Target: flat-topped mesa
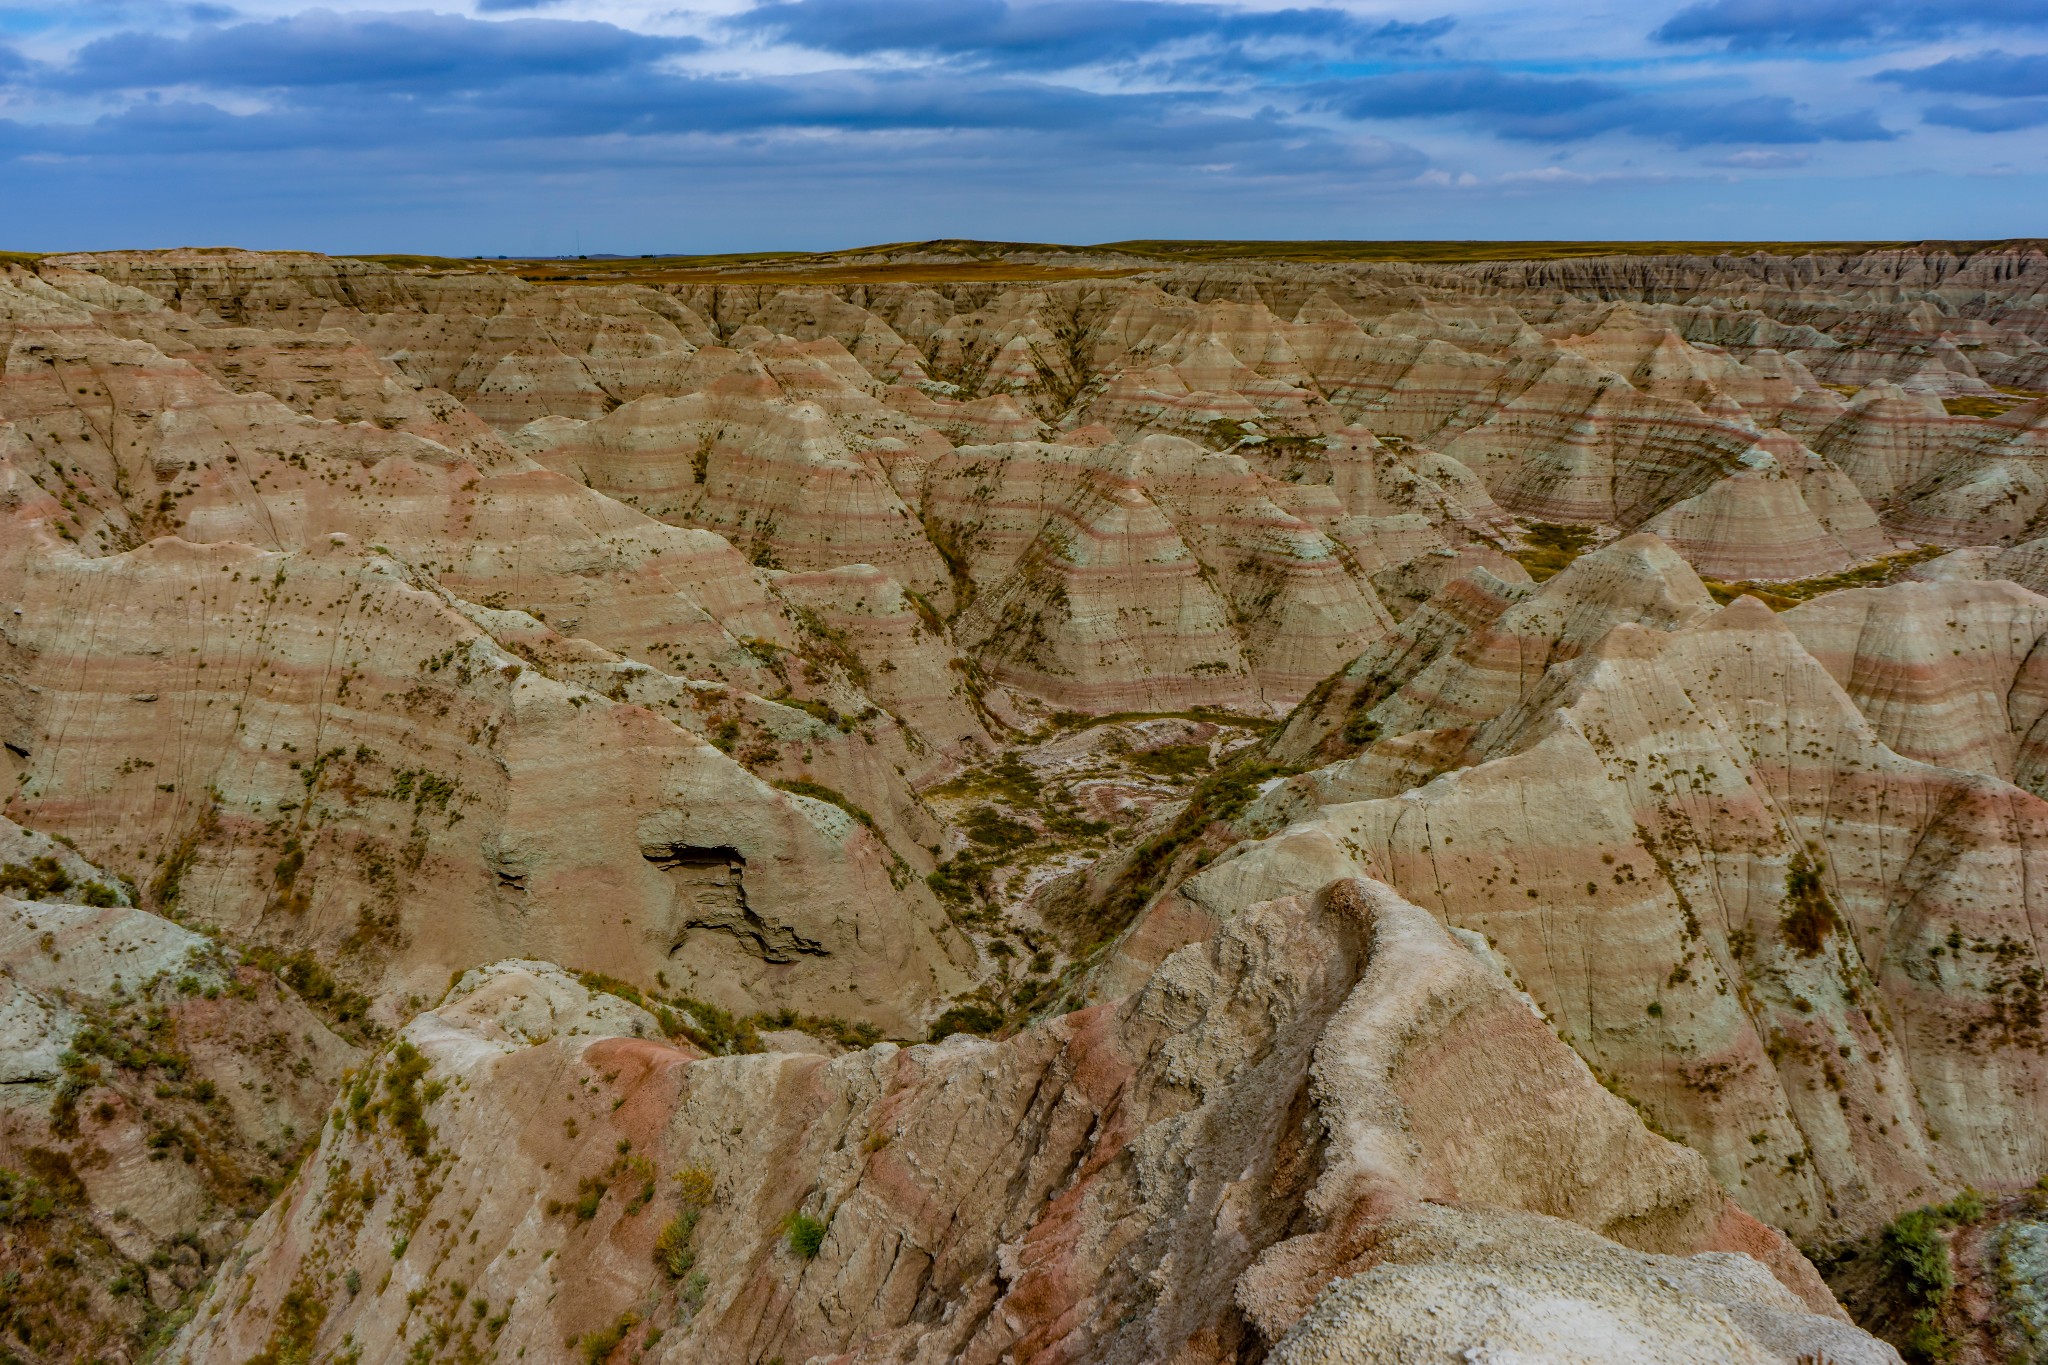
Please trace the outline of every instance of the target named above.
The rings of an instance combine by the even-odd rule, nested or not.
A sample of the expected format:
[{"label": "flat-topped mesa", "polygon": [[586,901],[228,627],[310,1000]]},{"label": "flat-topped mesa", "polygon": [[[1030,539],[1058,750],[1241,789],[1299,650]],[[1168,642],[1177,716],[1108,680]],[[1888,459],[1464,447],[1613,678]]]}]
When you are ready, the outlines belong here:
[{"label": "flat-topped mesa", "polygon": [[[426,1099],[410,1128],[381,1114],[329,1125],[316,1152],[173,1348],[196,1365],[242,1360],[275,1338],[285,1302],[317,1305],[299,1339],[315,1351],[346,1341],[371,1365],[405,1358],[409,1322],[385,1298],[428,1283],[459,1246],[465,1291],[435,1309],[455,1337],[503,1354],[556,1352],[563,1340],[640,1345],[670,1361],[731,1361],[746,1353],[857,1361],[1223,1359],[1327,1341],[1343,1284],[1389,1240],[1407,1239],[1404,1261],[1462,1279],[1488,1239],[1570,1249],[1550,1262],[1555,1292],[1594,1297],[1659,1337],[1688,1309],[1759,1361],[1791,1361],[1797,1348],[1873,1365],[1897,1359],[1842,1321],[1813,1271],[1786,1241],[1733,1209],[1695,1155],[1652,1135],[1544,1025],[1485,950],[1379,886],[1354,881],[1252,907],[1122,1000],[1034,1025],[1011,1038],[848,1053],[713,1057],[653,1040],[654,1019],[539,962],[509,962],[469,973],[368,1075],[372,1088],[409,1066]],[[356,1204],[336,1198],[337,1181],[369,1178],[371,1194]],[[425,1159],[438,1176],[417,1201],[406,1174]],[[1419,1306],[1397,1328],[1431,1332]]]}]

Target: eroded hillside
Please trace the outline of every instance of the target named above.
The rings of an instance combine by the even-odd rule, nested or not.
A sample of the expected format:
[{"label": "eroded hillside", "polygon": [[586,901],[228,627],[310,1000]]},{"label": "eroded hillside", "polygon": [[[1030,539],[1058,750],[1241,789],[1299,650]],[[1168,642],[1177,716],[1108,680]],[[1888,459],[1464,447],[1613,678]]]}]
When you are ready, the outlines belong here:
[{"label": "eroded hillside", "polygon": [[1866,1324],[1916,1358],[2016,1359],[2043,1321],[2029,1190],[2048,1172],[2042,892],[2048,865],[2048,258],[2032,247],[1448,263],[1161,259],[1132,246],[1069,260],[1023,250],[951,279],[916,248],[856,261],[860,280],[735,271],[556,272],[221,251],[71,255],[0,267],[0,718],[8,783],[0,950],[5,1349],[27,1361],[259,1361],[1333,1360],[1897,1360],[1837,1306],[1810,1253]]}]

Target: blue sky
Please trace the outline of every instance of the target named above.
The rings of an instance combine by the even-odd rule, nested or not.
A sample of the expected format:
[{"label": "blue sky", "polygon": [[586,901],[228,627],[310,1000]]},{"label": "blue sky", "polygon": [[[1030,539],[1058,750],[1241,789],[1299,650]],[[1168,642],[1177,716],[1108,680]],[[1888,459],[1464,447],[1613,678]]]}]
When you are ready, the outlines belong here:
[{"label": "blue sky", "polygon": [[2048,235],[2048,0],[1701,0],[1247,4],[1173,0],[429,0],[308,7],[293,0],[0,0],[0,248],[46,250],[189,244],[494,254],[809,249],[938,236],[1089,242],[1129,237],[1860,238]]}]

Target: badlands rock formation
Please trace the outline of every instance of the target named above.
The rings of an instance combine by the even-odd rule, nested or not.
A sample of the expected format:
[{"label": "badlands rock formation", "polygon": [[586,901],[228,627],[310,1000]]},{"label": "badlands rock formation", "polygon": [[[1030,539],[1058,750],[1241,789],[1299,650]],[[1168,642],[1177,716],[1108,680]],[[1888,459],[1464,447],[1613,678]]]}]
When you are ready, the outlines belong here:
[{"label": "badlands rock formation", "polygon": [[317,994],[335,1028],[314,1013],[276,973],[237,959],[208,938],[133,907],[119,882],[56,842],[0,822],[0,875],[8,884],[0,902],[0,1170],[0,1215],[7,1231],[0,1252],[12,1349],[57,1358],[121,1357],[216,1273],[253,1218],[289,1179],[300,1147],[320,1129],[343,1071],[363,1058],[351,1021],[361,1005],[306,959],[277,966]]},{"label": "badlands rock formation", "polygon": [[3,1349],[42,1362],[983,1360],[1897,1360],[1843,1314],[1804,1246],[1868,1322],[1920,1359],[2015,1340],[2027,1299],[1906,1274],[1954,1254],[1968,1285],[2048,1164],[2041,885],[2047,884],[2048,257],[2013,245],[1976,251],[1379,265],[1229,261],[1044,280],[1020,252],[1014,282],[742,283],[654,269],[543,285],[477,262],[405,269],[311,255],[200,251],[63,256],[0,268],[0,976]]},{"label": "badlands rock formation", "polygon": [[[654,1021],[534,963],[505,963],[466,975],[443,1006],[408,1025],[393,1057],[425,1059],[419,1076],[366,1072],[298,1184],[251,1237],[245,1269],[222,1279],[174,1349],[202,1359],[355,1348],[368,1360],[401,1360],[416,1346],[554,1355],[563,1341],[628,1343],[668,1359],[1227,1359],[1276,1346],[1284,1359],[1344,1359],[1349,1342],[1387,1340],[1391,1359],[1429,1359],[1471,1326],[1423,1327],[1418,1308],[1363,1291],[1377,1275],[1462,1287],[1476,1277],[1528,1278],[1613,1335],[1581,1358],[1694,1360],[1706,1341],[1743,1360],[1894,1359],[1848,1325],[1797,1252],[1728,1203],[1695,1155],[1654,1136],[1544,1026],[1494,962],[1385,889],[1356,881],[1250,908],[1211,943],[1182,949],[1135,996],[1040,1024],[998,1044],[957,1036],[939,1048],[712,1059],[642,1038]],[[495,1179],[487,1153],[512,1149],[541,1168],[538,1190]],[[813,1218],[823,1237],[806,1254],[783,1235],[796,1218]],[[690,1259],[663,1261],[664,1242],[682,1225]],[[435,1098],[398,1119],[405,1085]],[[1475,1301],[1469,1311],[1490,1337],[1505,1326]],[[1583,1259],[1598,1270],[1556,1278]]]}]

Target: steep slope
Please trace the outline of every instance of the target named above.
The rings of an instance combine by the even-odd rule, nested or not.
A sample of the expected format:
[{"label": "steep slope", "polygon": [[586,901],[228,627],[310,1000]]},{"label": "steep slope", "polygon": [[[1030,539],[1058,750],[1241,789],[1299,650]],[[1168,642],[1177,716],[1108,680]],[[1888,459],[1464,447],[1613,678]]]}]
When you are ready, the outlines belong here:
[{"label": "steep slope", "polygon": [[280,978],[197,934],[128,905],[117,881],[45,837],[0,822],[6,891],[0,898],[0,1245],[0,1323],[12,1349],[39,1360],[128,1359],[189,1316],[188,1298],[216,1272],[252,1219],[290,1176],[299,1155],[317,1133],[341,1074],[359,1058],[360,1005],[308,960],[283,964],[283,974],[322,995],[342,1034],[332,1031]]},{"label": "steep slope", "polygon": [[[1421,1273],[1462,1277],[1498,1242],[1533,1237],[1613,1268],[1559,1271],[1561,1292],[1591,1295],[1653,1339],[1688,1340],[1672,1317],[1689,1309],[1754,1360],[1787,1360],[1818,1347],[1845,1361],[1895,1358],[1841,1322],[1798,1253],[1727,1205],[1695,1156],[1652,1136],[1545,1028],[1490,962],[1384,888],[1350,882],[1251,908],[1208,945],[1184,949],[1131,998],[1042,1024],[1014,1038],[844,1055],[707,1058],[599,1025],[601,1006],[549,968],[516,962],[470,974],[360,1085],[297,1184],[257,1231],[246,1271],[225,1280],[174,1349],[197,1362],[351,1347],[370,1360],[555,1351],[567,1339],[600,1357],[624,1342],[656,1359],[1221,1360],[1270,1345],[1308,1359],[1351,1307],[1330,1282],[1373,1262],[1385,1241]],[[1672,1260],[1710,1248],[1751,1250],[1793,1287],[1742,1254]],[[1630,1257],[1591,1228],[1656,1254]],[[650,1033],[652,1019],[634,1010],[625,1032]],[[555,1197],[536,1208],[529,1180]]]},{"label": "steep slope", "polygon": [[[760,1007],[767,991],[802,1007],[862,1015],[899,1029],[960,984],[964,950],[925,890],[874,832],[827,801],[776,792],[697,735],[652,710],[561,681],[500,645],[445,595],[392,560],[338,538],[316,551],[281,555],[231,543],[202,546],[168,538],[109,559],[50,556],[17,582],[23,612],[12,632],[40,710],[10,809],[135,872],[155,905],[250,937],[347,953],[361,969],[374,961],[383,999],[434,989],[452,968],[508,952],[539,952],[651,984],[661,971],[737,1008]],[[697,719],[672,699],[669,714]]]},{"label": "steep slope", "polygon": [[[2006,783],[1906,759],[1885,748],[1850,698],[1779,617],[1749,599],[1661,630],[1624,621],[1490,718],[1469,724],[1452,773],[1388,796],[1374,750],[1272,795],[1247,818],[1302,823],[1210,867],[1152,913],[1161,926],[1223,916],[1248,887],[1288,884],[1307,849],[1326,847],[1306,867],[1361,867],[1496,944],[1561,1031],[1671,1130],[1708,1155],[1719,1175],[1753,1213],[1794,1230],[1861,1229],[1964,1183],[2026,1182],[2041,1163],[2040,961],[2030,932],[2045,804]],[[1141,929],[1132,946],[1173,942]],[[1401,714],[1398,696],[1373,713]]]}]

